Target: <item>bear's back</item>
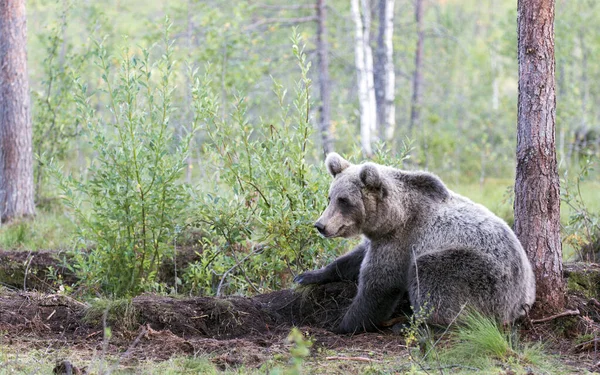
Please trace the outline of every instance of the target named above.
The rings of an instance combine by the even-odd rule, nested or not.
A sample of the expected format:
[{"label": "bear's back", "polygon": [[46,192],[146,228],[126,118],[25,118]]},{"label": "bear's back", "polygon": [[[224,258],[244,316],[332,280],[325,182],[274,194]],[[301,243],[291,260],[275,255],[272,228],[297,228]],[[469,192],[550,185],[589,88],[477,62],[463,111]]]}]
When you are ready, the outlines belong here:
[{"label": "bear's back", "polygon": [[420,231],[415,248],[420,253],[426,253],[456,248],[462,248],[484,253],[501,261],[512,258],[519,259],[522,254],[522,249],[515,235],[505,222],[485,207],[472,201],[464,196],[452,192],[449,198],[428,213],[429,217],[422,222],[423,227]]}]

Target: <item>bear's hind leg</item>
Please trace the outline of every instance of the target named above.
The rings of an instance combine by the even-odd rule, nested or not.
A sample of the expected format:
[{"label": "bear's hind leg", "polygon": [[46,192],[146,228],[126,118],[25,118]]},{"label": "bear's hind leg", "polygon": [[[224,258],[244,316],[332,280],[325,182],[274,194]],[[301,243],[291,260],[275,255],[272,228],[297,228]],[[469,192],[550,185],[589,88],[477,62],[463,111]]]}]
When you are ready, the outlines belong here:
[{"label": "bear's hind leg", "polygon": [[411,265],[408,276],[408,284],[410,301],[416,312],[424,310],[424,314],[428,315],[428,321],[434,324],[447,325],[453,322],[464,309],[473,308],[484,314],[503,318],[503,310],[508,310],[505,274],[499,265],[489,259],[485,255],[470,250],[456,249],[427,254],[418,257],[416,264]]}]

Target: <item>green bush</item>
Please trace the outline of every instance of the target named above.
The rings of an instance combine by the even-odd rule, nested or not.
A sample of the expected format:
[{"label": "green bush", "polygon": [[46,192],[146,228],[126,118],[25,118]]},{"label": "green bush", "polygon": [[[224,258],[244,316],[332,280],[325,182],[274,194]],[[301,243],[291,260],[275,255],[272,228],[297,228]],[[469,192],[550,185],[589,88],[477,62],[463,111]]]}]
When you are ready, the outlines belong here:
[{"label": "green bush", "polygon": [[310,116],[310,82],[306,57],[296,38],[292,47],[300,68],[300,78],[295,87],[295,98],[290,104],[286,97],[287,90],[274,81],[274,93],[280,108],[279,118],[272,120],[263,119],[256,125],[251,124],[246,113],[246,98],[238,98],[231,119],[234,124],[224,124],[218,116],[217,100],[207,84],[196,86],[194,103],[199,106],[196,110],[201,116],[209,142],[205,145],[207,154],[214,162],[214,186],[206,188],[212,193],[201,192],[197,195],[196,224],[204,229],[207,239],[204,245],[204,260],[190,266],[184,278],[194,289],[209,294],[227,292],[259,292],[286,286],[295,273],[316,267],[323,262],[322,256],[330,257],[336,255],[335,249],[341,242],[323,239],[313,230],[313,224],[325,207],[330,178],[324,170],[309,160],[319,153],[312,145],[312,126]]},{"label": "green bush", "polygon": [[[156,274],[162,259],[171,253],[170,244],[189,198],[179,181],[192,134],[178,144],[174,141],[169,117],[174,110],[171,98],[174,87],[172,50],[166,25],[164,49],[155,60],[152,48],[134,52],[127,47],[121,52],[119,72],[114,73],[110,62],[117,60],[108,55],[102,44],[98,44],[95,58],[102,77],[101,93],[88,94],[86,85],[78,83],[79,91],[76,95],[78,110],[76,119],[85,125],[90,137],[90,144],[95,156],[89,169],[87,181],[72,176],[64,177],[54,168],[67,205],[73,209],[78,233],[80,249],[90,248],[89,252],[81,252],[74,267],[84,285],[91,289],[100,289],[107,294],[117,296],[133,295],[148,289],[156,288]],[[90,105],[92,96],[103,94],[111,116],[103,117]]]}]

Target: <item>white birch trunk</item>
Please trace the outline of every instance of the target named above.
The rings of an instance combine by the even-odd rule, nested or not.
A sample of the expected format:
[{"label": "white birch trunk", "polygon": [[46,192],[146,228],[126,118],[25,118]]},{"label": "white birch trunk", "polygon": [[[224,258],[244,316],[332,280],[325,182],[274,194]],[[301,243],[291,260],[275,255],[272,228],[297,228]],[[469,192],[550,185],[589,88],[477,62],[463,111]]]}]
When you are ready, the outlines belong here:
[{"label": "white birch trunk", "polygon": [[373,77],[373,60],[372,53],[369,43],[370,15],[368,0],[361,0],[362,14],[359,5],[359,0],[351,0],[351,11],[355,24],[355,60],[357,72],[358,93],[360,113],[361,145],[363,152],[366,156],[372,156],[372,149],[371,145],[376,133],[376,112],[375,97]]},{"label": "white birch trunk", "polygon": [[395,127],[395,76],[393,56],[393,51],[394,11],[394,0],[386,0],[385,19],[384,42],[386,52],[385,75],[385,105],[384,132],[385,140],[389,141],[393,139]]},{"label": "white birch trunk", "polygon": [[373,70],[373,56],[372,49],[370,45],[371,15],[370,0],[361,0],[361,13],[363,20],[363,46],[365,53],[364,55],[365,59],[365,72],[367,79],[368,108],[369,118],[369,124],[371,132],[371,142],[376,142],[378,137],[376,114],[376,105]]}]

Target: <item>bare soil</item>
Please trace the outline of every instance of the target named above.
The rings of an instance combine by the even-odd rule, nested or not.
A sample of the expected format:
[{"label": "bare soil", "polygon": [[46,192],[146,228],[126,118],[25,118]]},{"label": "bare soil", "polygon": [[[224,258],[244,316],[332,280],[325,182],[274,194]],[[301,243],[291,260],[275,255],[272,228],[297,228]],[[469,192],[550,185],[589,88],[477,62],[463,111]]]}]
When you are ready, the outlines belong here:
[{"label": "bare soil", "polygon": [[[45,279],[42,270],[50,266],[61,269],[54,253],[35,253],[35,257],[11,252],[0,252],[0,269],[6,270],[9,263],[14,275],[19,273],[19,264],[27,266],[27,290],[38,284],[43,292],[22,290],[22,280],[6,278],[7,272],[0,271],[0,282],[12,288],[0,288],[0,344],[29,348],[67,348],[116,355],[124,362],[148,359],[161,360],[177,355],[210,354],[214,363],[223,368],[234,366],[257,367],[278,353],[287,353],[289,345],[285,339],[294,325],[312,337],[315,347],[330,350],[353,351],[375,355],[399,355],[406,352],[402,335],[396,329],[388,328],[376,333],[368,333],[351,336],[334,334],[330,330],[337,325],[356,293],[356,285],[352,283],[332,283],[327,285],[278,291],[249,298],[241,297],[214,298],[206,297],[183,298],[146,294],[134,298],[126,313],[108,309],[101,313],[91,314],[90,304],[59,294],[49,293],[53,288],[53,280]],[[597,285],[587,283],[600,274],[600,267],[596,265],[578,265],[567,269],[566,274],[579,283],[592,287],[573,292],[569,297],[569,309],[579,311],[580,315],[561,317],[539,324],[524,324],[522,334],[531,340],[544,341],[549,349],[561,355],[565,362],[569,362],[583,369],[600,371],[600,343],[596,340],[600,335],[600,304],[593,290]],[[397,317],[404,315],[409,307],[405,303],[395,312]],[[64,280],[71,280],[67,268],[61,268],[64,272],[60,277]],[[110,339],[105,334],[106,325],[113,329]],[[14,288],[21,283],[21,291]],[[574,278],[574,274],[587,276]],[[581,336],[590,338],[582,341]]]}]

